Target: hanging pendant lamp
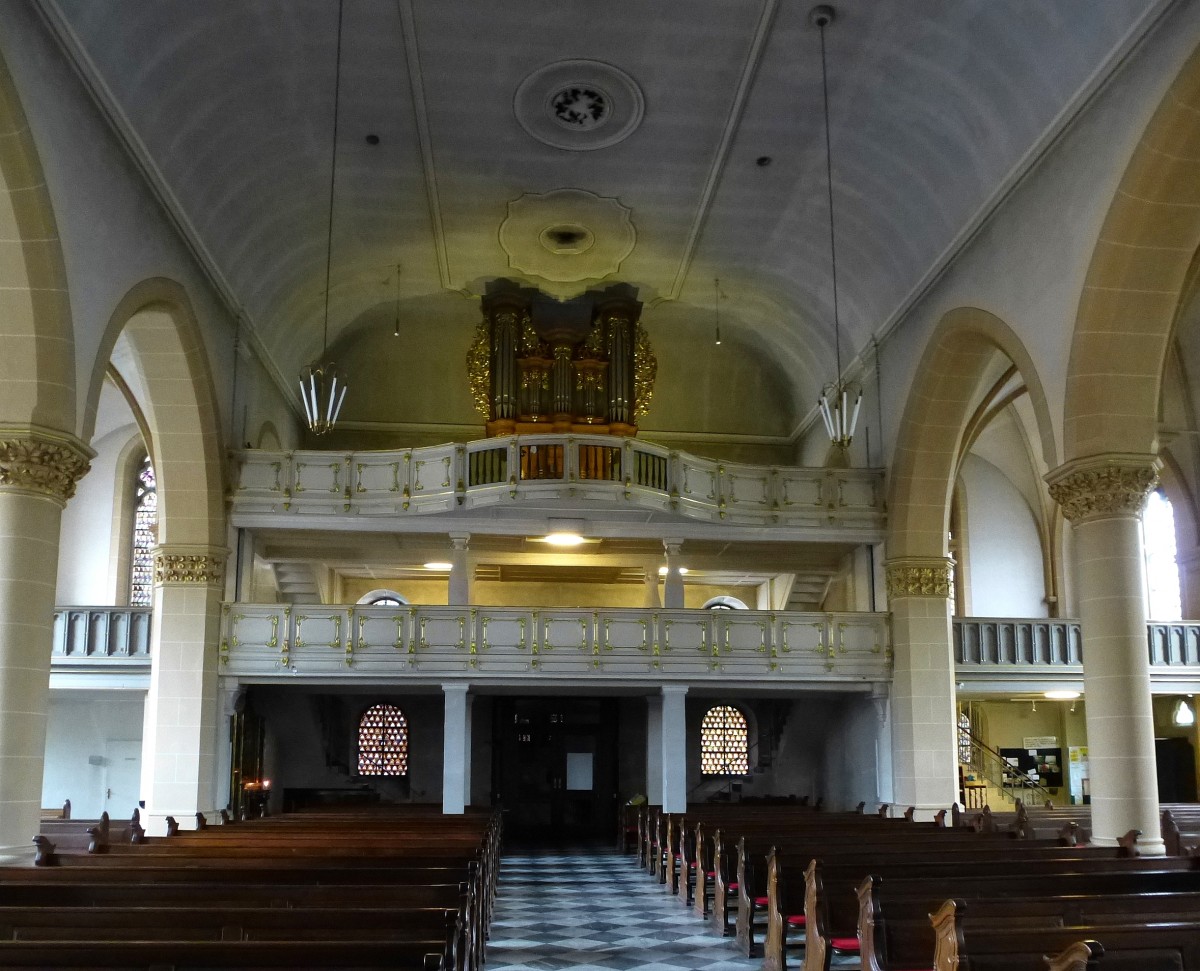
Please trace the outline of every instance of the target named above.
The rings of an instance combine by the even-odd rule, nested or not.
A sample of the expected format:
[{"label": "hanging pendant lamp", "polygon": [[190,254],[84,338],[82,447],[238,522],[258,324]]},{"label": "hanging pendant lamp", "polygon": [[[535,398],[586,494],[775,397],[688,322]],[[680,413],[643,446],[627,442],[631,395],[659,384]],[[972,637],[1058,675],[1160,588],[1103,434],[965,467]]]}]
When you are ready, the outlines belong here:
[{"label": "hanging pendant lamp", "polygon": [[347,386],[343,375],[333,362],[324,360],[327,351],[334,205],[336,181],[338,124],[344,0],[339,0],[336,50],[333,125],[327,242],[327,251],[322,354],[319,359],[303,368],[300,373],[300,389],[308,427],[314,435],[323,435],[333,429],[345,398]]},{"label": "hanging pendant lamp", "polygon": [[840,353],[840,327],[832,177],[832,168],[825,30],[835,19],[835,9],[828,5],[818,5],[811,10],[808,21],[819,29],[821,56],[829,223],[836,368],[835,380],[824,386],[818,404],[831,444],[844,451],[850,445],[856,426],[862,398],[862,390],[848,385],[843,381]]}]

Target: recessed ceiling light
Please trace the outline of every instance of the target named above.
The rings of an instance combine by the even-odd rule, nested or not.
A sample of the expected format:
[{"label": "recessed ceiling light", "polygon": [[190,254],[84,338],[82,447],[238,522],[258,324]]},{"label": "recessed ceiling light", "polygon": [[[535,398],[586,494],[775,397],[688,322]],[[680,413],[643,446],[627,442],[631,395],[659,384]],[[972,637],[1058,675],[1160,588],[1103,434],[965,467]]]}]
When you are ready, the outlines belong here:
[{"label": "recessed ceiling light", "polygon": [[1055,700],[1072,701],[1078,699],[1081,694],[1079,691],[1069,690],[1051,690],[1044,692],[1044,697],[1049,700]]},{"label": "recessed ceiling light", "polygon": [[561,547],[575,547],[583,544],[587,541],[580,534],[572,532],[553,532],[544,537],[542,541],[550,545]]},{"label": "recessed ceiling light", "polygon": [[454,565],[448,562],[433,561],[424,563],[423,566],[426,570],[437,571],[451,571]]}]

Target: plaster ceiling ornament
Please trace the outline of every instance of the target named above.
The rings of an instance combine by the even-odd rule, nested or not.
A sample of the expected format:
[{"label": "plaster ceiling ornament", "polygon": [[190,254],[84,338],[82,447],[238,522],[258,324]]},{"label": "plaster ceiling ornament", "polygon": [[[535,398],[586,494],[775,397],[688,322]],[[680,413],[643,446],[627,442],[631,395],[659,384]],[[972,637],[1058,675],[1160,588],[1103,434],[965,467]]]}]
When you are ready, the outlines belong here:
[{"label": "plaster ceiling ornament", "polygon": [[632,251],[636,242],[636,230],[630,219],[631,211],[614,198],[603,197],[578,188],[564,188],[545,193],[527,193],[508,204],[508,215],[499,227],[499,243],[509,258],[509,268],[554,283],[574,283],[602,279],[619,271],[622,262]]},{"label": "plaster ceiling ornament", "polygon": [[638,85],[627,73],[607,63],[583,58],[555,62],[537,69],[522,81],[514,95],[514,113],[521,126],[535,139],[553,147],[571,151],[588,151],[607,147],[626,139],[640,124],[644,110],[644,98]]}]

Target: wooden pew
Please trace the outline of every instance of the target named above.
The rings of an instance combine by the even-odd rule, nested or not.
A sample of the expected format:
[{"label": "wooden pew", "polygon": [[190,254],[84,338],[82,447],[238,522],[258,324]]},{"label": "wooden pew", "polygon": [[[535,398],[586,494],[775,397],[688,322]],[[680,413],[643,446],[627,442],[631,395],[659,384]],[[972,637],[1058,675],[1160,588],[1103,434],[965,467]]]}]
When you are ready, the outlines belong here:
[{"label": "wooden pew", "polygon": [[[1093,966],[1109,971],[1197,971],[1200,967],[1200,921],[1177,921],[1036,928],[1036,933],[1023,933],[1019,927],[971,925],[965,919],[970,907],[963,900],[948,900],[932,918],[936,939],[933,971],[964,969],[975,971],[1043,971],[1049,966],[1054,971],[1082,971]],[[1099,942],[1101,948],[1079,946],[1090,939]],[[1048,962],[1045,955],[1058,953],[1058,957]]]}]

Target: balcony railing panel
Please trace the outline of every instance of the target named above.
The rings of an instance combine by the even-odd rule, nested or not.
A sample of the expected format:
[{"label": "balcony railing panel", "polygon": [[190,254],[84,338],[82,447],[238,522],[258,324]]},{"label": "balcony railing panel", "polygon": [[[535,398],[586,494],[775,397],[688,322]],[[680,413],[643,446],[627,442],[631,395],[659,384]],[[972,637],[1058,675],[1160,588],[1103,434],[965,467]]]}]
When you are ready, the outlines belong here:
[{"label": "balcony railing panel", "polygon": [[818,469],[743,465],[694,456],[635,439],[614,440],[608,436],[546,434],[503,438],[409,450],[344,453],[312,451],[273,453],[250,450],[241,452],[238,484],[233,499],[234,518],[270,514],[298,518],[306,516],[394,516],[485,507],[519,499],[571,498],[582,501],[624,502],[638,508],[669,512],[701,521],[881,532],[885,524],[882,497],[882,472],[866,469]]},{"label": "balcony railing panel", "polygon": [[887,618],[884,614],[626,609],[587,610],[478,607],[376,607],[232,603],[225,606],[220,651],[222,673],[245,678],[278,676],[331,678],[363,676],[434,680],[456,675],[473,679],[508,678],[724,681],[881,682],[891,679]]},{"label": "balcony railing panel", "polygon": [[52,650],[52,661],[71,663],[106,660],[111,659],[146,663],[150,656],[151,609],[147,608],[113,607],[59,607],[54,611]]}]

